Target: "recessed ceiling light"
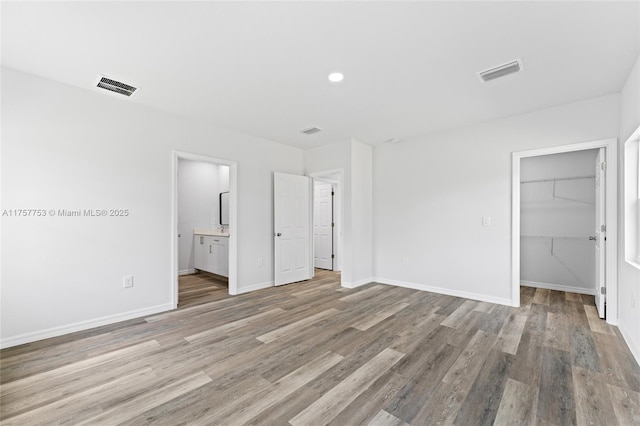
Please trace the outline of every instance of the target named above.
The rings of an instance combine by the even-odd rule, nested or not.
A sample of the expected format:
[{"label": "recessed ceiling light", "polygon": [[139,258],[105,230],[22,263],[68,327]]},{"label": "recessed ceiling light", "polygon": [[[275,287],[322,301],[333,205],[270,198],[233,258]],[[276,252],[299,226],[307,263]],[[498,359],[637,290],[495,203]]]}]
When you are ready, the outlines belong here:
[{"label": "recessed ceiling light", "polygon": [[340,82],[344,79],[344,75],[342,73],[338,72],[334,72],[330,74],[329,74],[328,78],[330,81],[335,83]]}]

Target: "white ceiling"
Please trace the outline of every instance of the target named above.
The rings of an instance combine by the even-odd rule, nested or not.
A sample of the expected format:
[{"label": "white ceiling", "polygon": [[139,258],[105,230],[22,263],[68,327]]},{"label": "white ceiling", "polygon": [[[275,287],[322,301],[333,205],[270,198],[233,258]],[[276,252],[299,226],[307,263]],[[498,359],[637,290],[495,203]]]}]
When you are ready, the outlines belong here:
[{"label": "white ceiling", "polygon": [[[355,138],[374,145],[393,137],[404,138],[619,92],[640,51],[640,2],[159,2],[2,2],[2,65],[91,90],[99,73],[143,87],[139,94],[122,102],[133,102],[203,120],[290,145],[304,148]],[[523,59],[525,71],[490,83],[481,83],[475,72],[518,58]],[[337,70],[344,72],[345,80],[337,85],[326,80],[329,72]],[[297,132],[313,125],[324,130],[311,137]]]}]

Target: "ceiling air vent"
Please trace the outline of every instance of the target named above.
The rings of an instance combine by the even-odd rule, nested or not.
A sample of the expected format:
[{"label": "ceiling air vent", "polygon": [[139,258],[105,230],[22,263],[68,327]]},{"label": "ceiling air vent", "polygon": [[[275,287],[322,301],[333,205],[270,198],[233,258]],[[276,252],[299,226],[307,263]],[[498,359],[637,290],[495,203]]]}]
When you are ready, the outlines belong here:
[{"label": "ceiling air vent", "polygon": [[133,95],[139,88],[132,86],[128,84],[117,81],[104,76],[98,76],[97,87],[129,97]]},{"label": "ceiling air vent", "polygon": [[308,135],[312,135],[321,131],[321,129],[316,127],[311,127],[299,131],[302,133]]},{"label": "ceiling air vent", "polygon": [[482,71],[477,74],[482,82],[487,82],[507,75],[522,71],[523,67],[522,61],[519,59]]}]

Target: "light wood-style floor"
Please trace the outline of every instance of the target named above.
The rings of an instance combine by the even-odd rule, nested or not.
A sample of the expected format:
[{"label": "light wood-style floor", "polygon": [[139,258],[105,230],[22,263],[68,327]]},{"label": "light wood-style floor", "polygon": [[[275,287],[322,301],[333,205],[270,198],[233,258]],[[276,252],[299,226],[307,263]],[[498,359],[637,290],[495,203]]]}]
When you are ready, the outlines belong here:
[{"label": "light wood-style floor", "polygon": [[617,330],[597,318],[592,297],[522,287],[522,308],[514,308],[373,283],[354,290],[340,288],[337,273],[319,272],[315,280],[231,297],[225,291],[205,290],[196,298],[196,279],[204,287],[216,286],[203,275],[191,277],[192,283],[184,285],[185,307],[174,311],[1,351],[1,411],[2,425],[75,424],[177,425],[181,424],[260,425],[417,425],[450,424],[475,425],[553,424],[640,425],[640,370]]}]

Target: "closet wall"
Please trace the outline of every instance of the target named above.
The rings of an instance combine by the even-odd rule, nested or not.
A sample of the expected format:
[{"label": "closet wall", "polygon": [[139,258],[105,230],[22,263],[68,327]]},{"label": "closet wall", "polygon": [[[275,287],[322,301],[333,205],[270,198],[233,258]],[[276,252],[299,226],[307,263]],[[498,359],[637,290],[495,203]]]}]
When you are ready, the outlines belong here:
[{"label": "closet wall", "polygon": [[595,233],[595,160],[598,150],[583,151],[526,158],[521,161],[521,281],[523,285],[569,291],[594,295],[595,242],[588,239]]}]

